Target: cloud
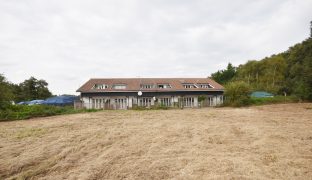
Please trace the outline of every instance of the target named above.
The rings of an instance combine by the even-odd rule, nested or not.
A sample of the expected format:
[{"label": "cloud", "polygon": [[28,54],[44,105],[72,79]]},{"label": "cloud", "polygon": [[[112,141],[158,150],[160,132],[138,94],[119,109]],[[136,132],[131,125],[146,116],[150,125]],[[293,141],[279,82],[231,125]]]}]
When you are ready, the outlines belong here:
[{"label": "cloud", "polygon": [[88,1],[57,1],[37,0],[13,1],[0,2],[0,72],[5,74],[8,79],[14,82],[20,82],[31,76],[47,80],[52,91],[57,94],[72,93],[89,78],[98,77],[205,77],[221,68],[225,68],[229,61],[237,65],[251,59],[259,59],[285,50],[290,46],[307,38],[309,34],[309,22],[312,18],[312,1],[286,0],[258,0],[254,1],[240,0],[231,2],[223,0],[218,1],[154,0],[150,1],[136,0],[121,1],[123,0],[109,1],[92,0]]}]

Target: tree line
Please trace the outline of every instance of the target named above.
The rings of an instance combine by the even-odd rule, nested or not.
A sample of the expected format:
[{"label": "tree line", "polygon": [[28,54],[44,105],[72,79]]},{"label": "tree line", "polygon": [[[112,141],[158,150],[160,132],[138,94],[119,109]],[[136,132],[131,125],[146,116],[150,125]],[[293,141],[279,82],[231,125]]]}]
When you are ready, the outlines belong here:
[{"label": "tree line", "polygon": [[267,91],[277,95],[292,95],[304,100],[312,100],[312,37],[291,47],[286,51],[263,59],[258,61],[256,60],[250,60],[246,63],[236,67],[229,63],[226,69],[217,71],[217,72],[211,74],[211,78],[217,82],[226,86],[230,83],[232,87],[234,82],[246,83],[250,88],[251,91]]},{"label": "tree line", "polygon": [[0,109],[3,109],[13,101],[15,102],[26,101],[37,99],[45,99],[52,96],[52,94],[48,88],[48,84],[45,80],[41,79],[37,79],[33,77],[29,77],[31,78],[25,80],[21,83],[17,84],[12,83],[7,80],[3,74],[0,74]]}]

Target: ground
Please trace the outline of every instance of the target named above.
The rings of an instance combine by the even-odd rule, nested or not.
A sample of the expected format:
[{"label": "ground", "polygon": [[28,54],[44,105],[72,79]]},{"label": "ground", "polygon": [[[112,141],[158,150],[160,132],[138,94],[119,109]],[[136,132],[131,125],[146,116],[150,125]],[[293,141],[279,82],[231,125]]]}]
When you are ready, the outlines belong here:
[{"label": "ground", "polygon": [[58,116],[19,121],[5,122],[0,122],[0,179],[22,179],[26,178],[41,179],[311,179],[312,175],[312,104],[293,104],[271,105],[244,108],[213,108],[170,110],[130,111],[132,110],[117,111],[109,110],[92,113]]}]

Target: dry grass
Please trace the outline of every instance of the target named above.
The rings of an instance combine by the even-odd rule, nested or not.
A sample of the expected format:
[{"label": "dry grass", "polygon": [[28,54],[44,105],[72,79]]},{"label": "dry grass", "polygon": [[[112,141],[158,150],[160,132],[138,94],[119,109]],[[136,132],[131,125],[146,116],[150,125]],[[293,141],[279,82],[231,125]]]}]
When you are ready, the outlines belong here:
[{"label": "dry grass", "polygon": [[287,105],[271,105],[247,108],[234,109],[230,108],[214,108],[156,111],[104,111],[95,113],[68,115],[34,119],[24,121],[0,122],[0,179],[159,179],[312,179],[312,117],[311,104],[289,104]]}]

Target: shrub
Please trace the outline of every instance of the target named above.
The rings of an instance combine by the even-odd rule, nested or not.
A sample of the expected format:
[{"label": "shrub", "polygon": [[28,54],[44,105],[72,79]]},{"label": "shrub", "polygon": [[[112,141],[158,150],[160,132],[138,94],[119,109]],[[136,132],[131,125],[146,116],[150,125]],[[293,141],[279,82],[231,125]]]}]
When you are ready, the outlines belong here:
[{"label": "shrub", "polygon": [[273,97],[265,97],[261,98],[253,97],[250,99],[251,104],[254,105],[262,105],[267,104],[284,103],[288,103],[297,102],[300,100],[297,97],[293,96],[275,96]]},{"label": "shrub", "polygon": [[79,110],[75,109],[71,106],[59,107],[59,106],[39,105],[34,105],[30,106],[26,105],[10,105],[4,110],[0,111],[0,121],[7,120],[11,120],[28,119],[34,117],[40,117],[51,116],[55,115],[68,114],[84,112],[90,112],[99,111],[94,109],[90,110],[82,109]]},{"label": "shrub", "polygon": [[228,83],[225,87],[225,105],[238,107],[241,106],[245,106],[250,104],[250,97],[251,89],[249,85],[247,83],[238,81],[239,82],[232,82]]}]

